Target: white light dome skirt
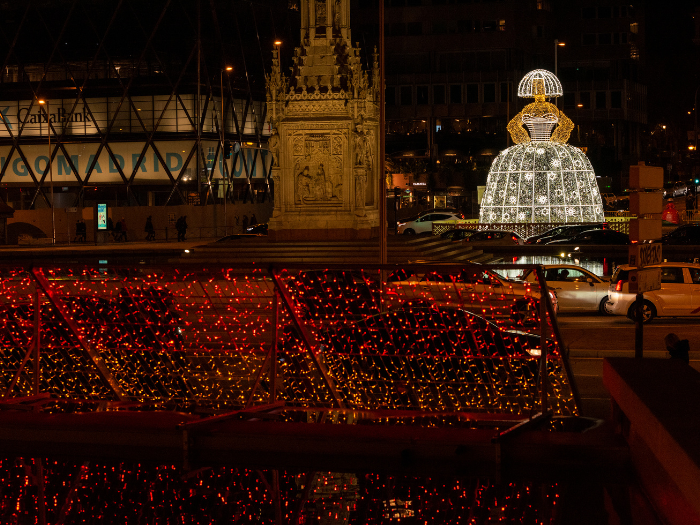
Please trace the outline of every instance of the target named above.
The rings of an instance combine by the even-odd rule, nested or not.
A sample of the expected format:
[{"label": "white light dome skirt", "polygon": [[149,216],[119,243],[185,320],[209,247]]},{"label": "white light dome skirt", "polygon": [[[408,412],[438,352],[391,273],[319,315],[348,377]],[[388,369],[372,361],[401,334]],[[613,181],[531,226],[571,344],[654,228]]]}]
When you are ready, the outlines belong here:
[{"label": "white light dome skirt", "polygon": [[575,223],[604,221],[603,205],[593,169],[587,157],[580,149],[561,142],[533,141],[517,144],[503,151],[496,157],[488,174],[487,185],[481,204],[480,223]]}]

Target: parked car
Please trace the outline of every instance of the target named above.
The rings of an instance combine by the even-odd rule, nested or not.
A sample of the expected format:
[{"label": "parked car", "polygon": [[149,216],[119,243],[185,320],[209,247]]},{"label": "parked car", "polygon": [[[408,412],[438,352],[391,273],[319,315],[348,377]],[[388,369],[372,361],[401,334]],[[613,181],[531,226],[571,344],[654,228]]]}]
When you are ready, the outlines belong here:
[{"label": "parked car", "polygon": [[671,232],[670,232],[662,236],[661,241],[662,244],[671,245],[695,245],[700,244],[700,224],[687,224],[680,226]]},{"label": "parked car", "polygon": [[551,245],[567,244],[578,245],[611,245],[630,244],[629,235],[614,230],[604,229],[583,231],[569,238],[556,240],[545,243]]},{"label": "parked car", "polygon": [[[546,285],[556,294],[559,312],[597,311],[603,314],[608,314],[608,300],[609,282],[580,266],[564,264],[558,265],[544,265]],[[526,270],[521,279],[528,282],[536,282],[537,276],[534,270]]]},{"label": "parked car", "polygon": [[260,236],[268,235],[268,223],[261,223],[249,227],[245,230],[247,234],[262,235]]},{"label": "parked car", "polygon": [[474,234],[478,230],[468,229],[451,229],[441,234],[441,237],[454,242],[462,240],[468,238]]},{"label": "parked car", "polygon": [[[389,303],[397,306],[418,300],[433,302],[441,306],[461,308],[491,319],[509,320],[519,325],[533,324],[538,315],[538,307],[540,296],[539,288],[529,282],[508,280],[488,270],[466,268],[455,275],[433,271],[422,273],[401,269],[394,272],[387,278],[386,292]],[[550,296],[555,312],[557,311],[557,296],[550,290]]]},{"label": "parked car", "polygon": [[[700,316],[700,264],[665,262],[648,268],[661,268],[661,286],[659,290],[644,292],[643,315],[642,319],[644,323],[651,321],[655,317],[682,317],[689,316],[696,317]],[[634,320],[636,315],[636,293],[629,293],[629,273],[636,268],[624,264],[616,269],[611,279],[609,287],[609,312],[616,315],[624,315]]]},{"label": "parked car", "polygon": [[526,241],[527,244],[544,244],[556,240],[569,238],[583,231],[598,229],[607,229],[608,227],[607,223],[588,223],[590,224],[570,225],[561,226],[548,230],[541,234],[529,237]]},{"label": "parked car", "polygon": [[455,220],[464,220],[464,215],[457,212],[435,212],[423,215],[413,220],[398,223],[397,228],[398,233],[401,234],[412,235],[432,231],[432,225],[434,221]]},{"label": "parked car", "polygon": [[516,233],[511,231],[495,230],[484,230],[476,232],[467,238],[463,239],[463,242],[467,242],[477,244],[504,245],[524,245],[524,240]]}]

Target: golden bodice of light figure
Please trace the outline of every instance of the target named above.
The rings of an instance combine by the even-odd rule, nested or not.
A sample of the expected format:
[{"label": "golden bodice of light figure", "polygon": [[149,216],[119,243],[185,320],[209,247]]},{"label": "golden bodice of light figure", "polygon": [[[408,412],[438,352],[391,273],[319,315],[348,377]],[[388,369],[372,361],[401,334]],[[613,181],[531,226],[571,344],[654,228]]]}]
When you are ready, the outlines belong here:
[{"label": "golden bodice of light figure", "polygon": [[557,116],[558,122],[550,137],[550,141],[564,143],[568,141],[570,134],[574,127],[573,122],[561,111],[554,105],[545,101],[545,96],[539,94],[535,96],[535,102],[527,105],[517,114],[511,120],[507,127],[512,139],[515,144],[526,142],[530,142],[531,138],[524,124],[524,117],[531,118],[544,117],[550,115]]}]

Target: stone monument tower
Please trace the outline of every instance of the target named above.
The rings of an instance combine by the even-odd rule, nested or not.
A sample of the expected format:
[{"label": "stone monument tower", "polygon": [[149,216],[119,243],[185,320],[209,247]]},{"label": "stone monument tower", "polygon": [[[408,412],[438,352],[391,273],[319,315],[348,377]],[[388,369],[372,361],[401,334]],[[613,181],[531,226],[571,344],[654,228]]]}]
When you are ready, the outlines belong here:
[{"label": "stone monument tower", "polygon": [[365,239],[378,235],[379,199],[384,195],[378,195],[379,159],[379,66],[375,49],[371,78],[362,66],[358,48],[351,45],[349,0],[301,0],[301,46],[295,49],[294,62],[289,79],[281,73],[279,46],[273,50],[272,71],[266,80],[268,113],[272,132],[267,145],[273,157],[272,178],[274,185],[274,211],[269,223],[269,240],[342,240]]}]

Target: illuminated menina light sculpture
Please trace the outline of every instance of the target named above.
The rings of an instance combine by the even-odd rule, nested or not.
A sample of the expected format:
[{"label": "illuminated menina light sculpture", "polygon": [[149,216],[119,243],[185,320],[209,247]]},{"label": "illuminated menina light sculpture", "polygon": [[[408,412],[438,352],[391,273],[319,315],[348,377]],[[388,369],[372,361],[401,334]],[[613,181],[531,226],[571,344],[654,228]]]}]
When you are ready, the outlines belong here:
[{"label": "illuminated menina light sculpture", "polygon": [[573,122],[554,105],[544,99],[563,95],[562,85],[555,75],[545,70],[533,70],[521,80],[518,89],[518,97],[535,98],[535,102],[527,105],[509,123],[507,128],[515,145],[502,151],[494,160],[488,175],[487,184],[481,205],[480,223],[567,223],[598,222],[604,220],[602,201],[591,163],[581,150],[566,143],[574,126]]}]

